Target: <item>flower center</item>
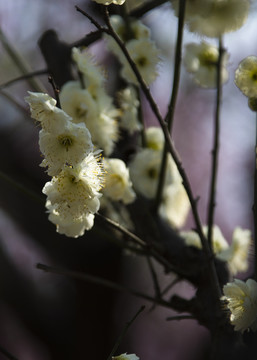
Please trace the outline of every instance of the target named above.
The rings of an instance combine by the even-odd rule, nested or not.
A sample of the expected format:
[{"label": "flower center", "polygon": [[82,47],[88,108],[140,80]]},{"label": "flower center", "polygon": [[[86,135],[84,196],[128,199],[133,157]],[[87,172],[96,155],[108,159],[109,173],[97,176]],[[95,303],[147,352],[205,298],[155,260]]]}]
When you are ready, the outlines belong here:
[{"label": "flower center", "polygon": [[156,169],[154,168],[149,168],[147,172],[148,176],[152,179],[158,178],[157,177],[158,174]]},{"label": "flower center", "polygon": [[87,109],[84,107],[78,106],[77,108],[76,106],[75,112],[75,116],[80,119],[80,118],[84,118],[87,114]]},{"label": "flower center", "polygon": [[252,80],[256,82],[257,80],[257,71],[254,71],[251,75]]},{"label": "flower center", "polygon": [[199,56],[199,59],[202,66],[212,66],[217,64],[217,54],[216,54],[212,51],[208,50],[204,50]]},{"label": "flower center", "polygon": [[147,63],[147,58],[142,56],[143,57],[139,57],[136,61],[136,64],[140,67],[144,67]]},{"label": "flower center", "polygon": [[59,135],[58,138],[59,144],[67,149],[65,150],[68,151],[68,148],[72,146],[73,144],[73,140],[70,136],[66,135]]}]

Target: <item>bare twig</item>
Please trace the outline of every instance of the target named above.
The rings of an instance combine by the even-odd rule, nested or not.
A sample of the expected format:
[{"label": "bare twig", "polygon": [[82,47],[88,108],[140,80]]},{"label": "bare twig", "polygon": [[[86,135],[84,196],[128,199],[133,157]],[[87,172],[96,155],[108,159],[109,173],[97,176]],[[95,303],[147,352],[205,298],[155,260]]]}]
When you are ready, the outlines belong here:
[{"label": "bare twig", "polygon": [[59,108],[61,108],[60,100],[59,95],[60,91],[58,87],[57,87],[55,82],[53,76],[49,76],[48,79],[48,80],[52,87],[55,95],[56,101],[56,106]]},{"label": "bare twig", "polygon": [[[166,123],[168,124],[168,128],[171,135],[175,110],[175,106],[177,98],[179,86],[181,65],[182,49],[183,36],[184,22],[185,12],[186,0],[181,0],[179,4],[179,14],[178,23],[177,38],[175,56],[175,62],[173,76],[173,84],[172,91],[167,113],[165,119]],[[165,142],[162,159],[159,178],[157,190],[155,200],[155,204],[154,208],[156,213],[161,202],[164,185],[165,181],[166,169],[167,162],[168,148],[166,142]]]},{"label": "bare twig", "polygon": [[44,198],[40,196],[36,193],[30,190],[26,187],[10,177],[6,174],[1,171],[0,172],[0,179],[4,180],[5,182],[15,188],[22,193],[23,193],[27,195],[39,203],[43,204],[45,203]]},{"label": "bare twig", "polygon": [[181,278],[180,277],[176,277],[175,279],[162,290],[161,293],[162,296],[166,294],[169,290],[179,282],[181,281]]},{"label": "bare twig", "polygon": [[46,69],[42,69],[44,70],[39,70],[25,74],[21,76],[15,78],[4,83],[5,84],[0,85],[0,90],[1,90],[14,84],[20,81],[30,79],[28,78],[32,78],[36,76],[48,74],[48,70]]},{"label": "bare twig", "polygon": [[222,59],[224,51],[222,43],[222,39],[220,36],[219,43],[219,55],[217,64],[216,68],[217,74],[217,80],[216,105],[214,123],[214,135],[212,155],[212,166],[211,181],[209,193],[208,214],[208,236],[207,236],[210,249],[212,249],[212,230],[214,219],[214,215],[216,196],[216,187],[218,167],[219,142],[220,128],[220,107],[222,92],[221,76],[222,64]]},{"label": "bare twig", "polygon": [[145,306],[141,306],[140,308],[130,321],[128,322],[127,323],[122,332],[118,338],[110,354],[107,359],[107,360],[111,360],[113,355],[114,355],[120,344],[122,340],[127,332],[129,328],[138,316],[145,308]]},{"label": "bare twig", "polygon": [[157,298],[161,298],[161,292],[159,283],[157,275],[155,270],[154,265],[150,257],[148,256],[147,255],[146,259],[149,267],[153,282],[154,286],[156,299]]},{"label": "bare twig", "polygon": [[108,280],[91,275],[87,274],[79,273],[81,272],[71,271],[38,263],[35,268],[48,272],[65,276],[78,279],[103,286],[122,292],[126,292],[130,294],[135,296],[157,304],[166,307],[170,308],[170,303],[162,299],[156,299],[150,296],[140,292],[133,289],[128,288]]},{"label": "bare twig", "polygon": [[[31,72],[31,70],[29,66],[25,60],[19,53],[11,43],[6,36],[1,28],[0,29],[0,40],[2,43],[4,48],[19,70],[19,71],[25,75]],[[28,77],[27,80],[28,80],[28,84],[36,91],[43,92],[44,90],[44,86],[38,80],[33,78],[34,77]]]},{"label": "bare twig", "polygon": [[88,46],[97,41],[101,39],[102,35],[102,31],[98,30],[93,32],[92,32],[86,35],[86,36],[79,40],[69,45],[71,49],[72,48],[75,47]]},{"label": "bare twig", "polygon": [[96,215],[106,222],[108,224],[117,230],[118,230],[128,237],[135,243],[145,250],[146,255],[150,255],[152,256],[168,270],[170,271],[174,271],[175,269],[163,256],[159,254],[158,250],[154,248],[154,243],[148,244],[140,238],[128,230],[118,223],[106,217],[101,214],[97,213]]}]

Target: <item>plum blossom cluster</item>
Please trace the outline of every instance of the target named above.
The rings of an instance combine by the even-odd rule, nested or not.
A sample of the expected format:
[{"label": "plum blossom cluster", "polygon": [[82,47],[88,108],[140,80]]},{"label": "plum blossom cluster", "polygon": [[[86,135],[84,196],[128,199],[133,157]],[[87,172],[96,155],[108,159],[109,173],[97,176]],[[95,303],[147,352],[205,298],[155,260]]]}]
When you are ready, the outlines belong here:
[{"label": "plum blossom cluster", "polygon": [[47,196],[46,207],[49,213],[49,220],[55,224],[59,233],[72,237],[77,237],[83,235],[85,230],[92,228],[94,221],[94,215],[98,210],[100,206],[99,198],[101,197],[100,191],[103,185],[103,168],[99,160],[99,152],[93,152],[94,148],[89,131],[84,123],[75,124],[70,116],[61,109],[56,106],[56,100],[46,94],[29,92],[29,96],[25,97],[30,107],[32,117],[40,123],[41,127],[39,134],[39,147],[44,157],[41,166],[46,167],[48,175],[52,176],[52,180],[46,183],[42,191]]},{"label": "plum blossom cluster", "polygon": [[[157,65],[160,61],[159,52],[154,42],[150,38],[150,29],[143,24],[140,20],[130,19],[127,24],[122,17],[118,15],[111,15],[110,21],[113,28],[125,45],[127,50],[138,69],[143,79],[148,85],[154,81],[158,74],[157,69]],[[107,36],[106,37],[107,45],[110,51],[116,55],[122,65],[121,74],[122,78],[127,82],[137,85],[138,83],[137,79],[128,62],[124,54],[113,39]]]},{"label": "plum blossom cluster", "polygon": [[88,51],[81,51],[77,48],[73,48],[72,53],[72,57],[81,75],[81,81],[70,81],[64,84],[60,92],[60,100],[62,109],[72,117],[74,123],[84,123],[88,129],[92,137],[92,141],[96,147],[104,151],[104,155],[109,156],[114,150],[115,144],[118,139],[118,123],[117,119],[120,115],[120,111],[114,107],[112,99],[105,90],[105,78],[104,71],[96,64]]},{"label": "plum blossom cluster", "polygon": [[[146,147],[140,149],[135,155],[129,164],[129,168],[132,181],[136,191],[141,195],[149,199],[154,199],[156,195],[158,184],[164,144],[164,138],[162,130],[157,127],[149,127],[146,131]],[[171,226],[176,228],[182,226],[186,219],[189,209],[189,203],[188,198],[182,183],[181,177],[174,161],[170,155],[168,155],[167,161],[162,200],[159,209],[159,215]]]},{"label": "plum blossom cluster", "polygon": [[[230,245],[224,237],[220,229],[217,225],[214,225],[212,229],[212,246],[215,257],[225,262],[227,262],[228,268],[232,275],[235,275],[239,272],[245,272],[248,268],[248,260],[249,252],[251,244],[251,232],[246,229],[241,229],[240,227],[236,227],[232,235],[232,241]],[[202,247],[199,235],[194,231],[181,231],[180,234],[185,241],[188,246],[193,246],[198,248]],[[208,232],[208,227],[204,225],[203,230],[204,235],[207,236]]]}]

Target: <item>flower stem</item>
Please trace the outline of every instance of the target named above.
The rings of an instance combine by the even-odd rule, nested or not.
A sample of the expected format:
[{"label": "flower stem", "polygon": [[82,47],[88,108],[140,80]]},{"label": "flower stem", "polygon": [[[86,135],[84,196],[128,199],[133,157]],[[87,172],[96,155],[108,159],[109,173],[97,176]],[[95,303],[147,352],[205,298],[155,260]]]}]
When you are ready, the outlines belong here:
[{"label": "flower stem", "polygon": [[[174,116],[176,102],[178,93],[180,77],[182,50],[183,35],[184,23],[185,14],[186,0],[181,0],[179,4],[179,14],[178,23],[177,38],[175,56],[175,61],[173,77],[173,84],[172,91],[167,113],[164,120],[168,123],[168,128],[171,135]],[[155,198],[154,209],[156,213],[161,202],[164,185],[165,180],[166,168],[167,162],[168,148],[165,141],[162,159],[159,178],[157,190]]]},{"label": "flower stem", "polygon": [[139,310],[137,312],[129,322],[127,322],[126,326],[125,326],[117,340],[110,354],[107,359],[107,360],[111,360],[113,355],[114,355],[120,344],[122,340],[126,334],[129,328],[138,316],[145,308],[145,306],[141,306]]},{"label": "flower stem", "polygon": [[126,292],[130,294],[135,296],[168,308],[172,308],[171,307],[170,303],[162,299],[156,299],[153,297],[140,292],[115,283],[109,280],[98,277],[93,275],[85,274],[80,272],[67,270],[38,263],[35,268],[48,272],[69,277],[82,280],[104,286],[120,292]]},{"label": "flower stem", "polygon": [[222,93],[221,75],[222,65],[222,59],[224,50],[222,43],[222,39],[220,36],[219,41],[219,55],[217,63],[217,74],[216,83],[217,87],[216,96],[216,104],[214,122],[214,135],[212,155],[212,160],[211,181],[209,194],[208,213],[208,217],[207,221],[208,225],[208,233],[207,237],[210,248],[212,252],[212,231],[214,219],[214,215],[216,202],[216,189],[218,166],[219,145],[220,129],[220,108]]},{"label": "flower stem", "polygon": [[[15,48],[10,42],[0,27],[0,40],[4,48],[17,67],[20,71],[22,73],[25,75],[31,72],[30,70],[31,70],[29,66],[25,60],[18,52]],[[44,92],[45,90],[43,84],[36,79],[29,77],[27,78],[29,86],[31,86],[35,91]]]},{"label": "flower stem", "polygon": [[8,81],[1,85],[0,86],[0,90],[1,90],[9,86],[10,86],[15,83],[23,80],[27,80],[36,76],[48,74],[48,70],[46,69],[42,69],[44,70],[38,70],[33,72],[27,73],[21,76],[17,77],[14,79]]}]

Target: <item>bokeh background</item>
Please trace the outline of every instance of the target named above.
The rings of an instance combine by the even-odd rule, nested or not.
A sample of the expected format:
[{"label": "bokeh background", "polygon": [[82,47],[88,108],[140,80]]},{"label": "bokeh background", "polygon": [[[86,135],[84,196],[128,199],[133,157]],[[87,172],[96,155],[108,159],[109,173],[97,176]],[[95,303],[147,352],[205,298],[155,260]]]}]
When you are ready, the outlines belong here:
[{"label": "bokeh background", "polygon": [[[56,233],[53,225],[48,221],[44,206],[40,200],[42,187],[49,178],[38,165],[41,161],[38,145],[38,127],[30,118],[24,97],[31,88],[24,80],[0,92],[0,305],[0,345],[21,360],[93,359],[98,360],[106,359],[126,323],[144,303],[147,307],[132,326],[116,354],[124,352],[135,353],[143,360],[184,360],[205,359],[209,340],[208,332],[193,320],[167,322],[166,318],[174,314],[169,310],[157,307],[152,311],[150,303],[127,294],[121,294],[100,286],[69,278],[40,271],[34,266],[38,262],[97,275],[153,295],[153,287],[146,261],[140,257],[128,256],[94,230],[78,239],[70,239]],[[224,44],[230,54],[228,69],[230,74],[229,82],[224,85],[221,116],[221,131],[217,199],[215,220],[230,243],[233,230],[237,226],[253,230],[253,176],[255,165],[255,115],[247,106],[247,100],[234,85],[233,76],[239,62],[246,56],[257,55],[256,36],[256,2],[252,0],[249,18],[243,28],[234,33],[225,35]],[[33,71],[46,68],[45,63],[37,43],[45,30],[54,29],[61,40],[69,44],[78,40],[94,29],[87,19],[75,10],[75,4],[93,13],[95,8],[91,0],[0,0],[0,28],[8,40]],[[199,209],[203,224],[206,220],[213,130],[215,91],[201,89],[194,85],[190,76],[182,68],[180,89],[175,114],[174,141],[190,179],[195,196],[200,196]],[[177,22],[169,2],[144,16],[143,20],[152,30],[152,35],[161,51],[162,61],[159,67],[159,77],[152,87],[152,92],[163,114],[165,114],[171,90]],[[22,74],[0,42],[0,85]],[[112,90],[112,61],[105,49],[103,42],[99,42],[90,48],[98,61],[106,64],[109,74],[107,85]],[[187,283],[178,283],[172,291],[188,298],[193,295],[194,289]],[[158,125],[149,107],[145,104],[144,115],[148,125]],[[162,268],[157,265],[158,275],[163,287],[172,281],[172,275],[164,276]],[[183,42],[200,41],[200,37],[185,31]],[[38,78],[47,91],[52,93],[45,75]],[[189,229],[195,225],[190,214],[184,228]],[[39,196],[34,197],[17,187],[17,183]],[[0,359],[7,358],[0,353]]]}]

